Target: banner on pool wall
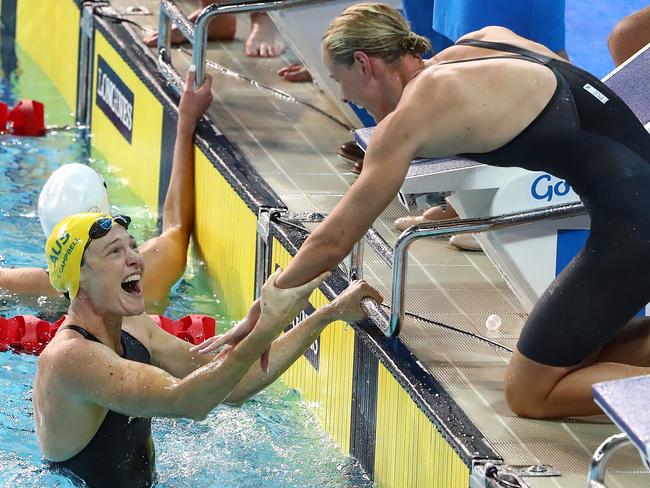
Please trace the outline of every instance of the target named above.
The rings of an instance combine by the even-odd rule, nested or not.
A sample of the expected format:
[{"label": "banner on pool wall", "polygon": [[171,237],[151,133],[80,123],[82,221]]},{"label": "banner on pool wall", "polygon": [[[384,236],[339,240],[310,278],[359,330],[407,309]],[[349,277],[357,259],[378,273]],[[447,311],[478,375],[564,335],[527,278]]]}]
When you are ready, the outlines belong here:
[{"label": "banner on pool wall", "polygon": [[96,88],[96,104],[113,124],[126,140],[131,144],[133,121],[134,101],[134,97],[133,93],[101,56],[98,56],[97,71],[96,77],[97,81]]}]

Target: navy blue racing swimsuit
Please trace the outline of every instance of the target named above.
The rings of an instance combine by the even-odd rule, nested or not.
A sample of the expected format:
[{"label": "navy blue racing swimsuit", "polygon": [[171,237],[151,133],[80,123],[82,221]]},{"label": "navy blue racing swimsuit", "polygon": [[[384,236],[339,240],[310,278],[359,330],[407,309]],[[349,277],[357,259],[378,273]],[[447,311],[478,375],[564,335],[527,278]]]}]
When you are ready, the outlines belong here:
[{"label": "navy blue racing swimsuit", "polygon": [[[93,438],[81,451],[65,461],[56,462],[46,461],[53,470],[68,476],[74,481],[82,480],[88,488],[143,488],[152,486],[155,480],[155,457],[153,440],[151,434],[151,418],[134,418],[109,410]],[[122,330],[121,335],[123,358],[133,361],[150,364],[150,354],[144,345],[131,335]],[[90,333],[77,325],[67,325],[60,329],[72,329],[84,336],[87,340],[102,342]]]},{"label": "navy blue racing swimsuit", "polygon": [[650,136],[633,112],[613,91],[592,75],[568,63],[508,44],[474,40],[461,40],[457,44],[491,49],[516,54],[511,57],[544,65],[553,72],[557,80],[557,88],[547,105],[530,125],[504,146],[486,153],[462,154],[467,157],[489,165],[509,167],[513,166],[550,173],[567,181],[583,201],[591,218],[590,234],[584,247],[546,290],[533,309],[521,333],[517,346],[519,351],[528,358],[547,365],[564,367],[576,365],[608,342],[650,299]]}]

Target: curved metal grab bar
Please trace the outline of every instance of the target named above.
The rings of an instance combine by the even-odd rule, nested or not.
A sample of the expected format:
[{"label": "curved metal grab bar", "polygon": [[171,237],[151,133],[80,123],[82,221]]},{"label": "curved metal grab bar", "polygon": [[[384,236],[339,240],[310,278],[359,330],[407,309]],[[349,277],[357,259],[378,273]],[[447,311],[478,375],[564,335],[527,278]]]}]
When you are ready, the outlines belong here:
[{"label": "curved metal grab bar", "polygon": [[620,448],[631,443],[627,435],[623,433],[619,433],[612,436],[607,439],[598,447],[593,456],[590,464],[587,487],[590,488],[607,488],[604,482],[607,463],[614,452]]},{"label": "curved metal grab bar", "polygon": [[573,203],[541,208],[530,211],[507,214],[487,218],[467,219],[449,222],[430,223],[413,226],[402,233],[398,239],[393,252],[393,266],[391,300],[390,324],[386,335],[393,336],[398,331],[403,314],[404,296],[404,286],[407,269],[407,254],[410,244],[415,240],[426,237],[446,237],[458,234],[469,233],[477,233],[533,223],[541,221],[572,217],[586,214],[585,206],[581,203]]},{"label": "curved metal grab bar", "polygon": [[207,40],[207,28],[209,23],[215,16],[230,13],[260,12],[274,10],[307,4],[326,3],[333,0],[259,0],[219,3],[207,6],[199,14],[194,24],[186,17],[173,0],[161,0],[160,7],[159,32],[157,49],[160,68],[162,73],[174,84],[176,89],[180,90],[182,83],[171,66],[171,22],[175,24],[184,37],[193,44],[193,63],[196,67],[195,89],[203,83],[205,76],[205,64]]}]

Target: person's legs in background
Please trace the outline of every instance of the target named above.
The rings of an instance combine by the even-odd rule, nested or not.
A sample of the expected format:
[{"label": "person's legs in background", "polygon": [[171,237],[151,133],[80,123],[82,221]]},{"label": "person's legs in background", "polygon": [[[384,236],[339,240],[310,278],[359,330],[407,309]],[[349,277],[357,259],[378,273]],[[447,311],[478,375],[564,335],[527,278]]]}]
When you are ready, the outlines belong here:
[{"label": "person's legs in background", "polygon": [[618,66],[650,42],[650,5],[622,19],[613,29],[608,38],[608,47],[615,65]]},{"label": "person's legs in background", "polygon": [[[250,15],[251,25],[250,33],[245,43],[244,51],[247,56],[256,57],[272,57],[279,56],[285,49],[285,45],[272,21],[266,13],[254,13]],[[208,40],[215,41],[228,41],[234,39],[236,28],[236,16],[232,14],[222,14],[213,19],[208,26]],[[217,3],[216,0],[199,0],[199,9],[195,10],[188,18],[194,22],[204,7]],[[178,29],[173,28],[172,33],[172,44],[179,44],[186,41]],[[157,32],[145,38],[145,43],[152,47],[156,45],[158,37]]]}]

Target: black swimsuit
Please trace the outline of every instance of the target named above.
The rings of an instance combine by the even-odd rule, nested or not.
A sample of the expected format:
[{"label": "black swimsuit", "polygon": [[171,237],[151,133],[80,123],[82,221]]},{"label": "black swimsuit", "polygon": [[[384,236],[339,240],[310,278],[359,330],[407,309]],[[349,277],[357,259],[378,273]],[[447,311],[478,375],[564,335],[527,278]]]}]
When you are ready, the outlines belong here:
[{"label": "black swimsuit", "polygon": [[[153,440],[151,434],[151,420],[147,418],[134,418],[109,410],[93,438],[82,450],[71,458],[60,462],[48,462],[55,470],[67,475],[74,481],[82,479],[89,488],[142,488],[152,486],[155,480],[155,460]],[[150,364],[150,354],[142,343],[123,330],[121,336],[124,359]],[[60,329],[73,329],[91,341],[100,342],[96,337],[84,329],[74,325],[67,325]]]},{"label": "black swimsuit", "polygon": [[607,343],[650,299],[650,136],[633,112],[614,92],[592,75],[568,63],[508,44],[464,39],[456,44],[479,47],[513,53],[515,58],[541,64],[549,68],[557,78],[557,88],[547,105],[530,125],[504,146],[487,153],[462,155],[480,162],[496,166],[517,166],[533,171],[547,172],[568,181],[584,203],[591,218],[590,234],[585,246],[546,290],[530,314],[519,339],[518,350],[532,360],[552,366],[574,366]]}]

